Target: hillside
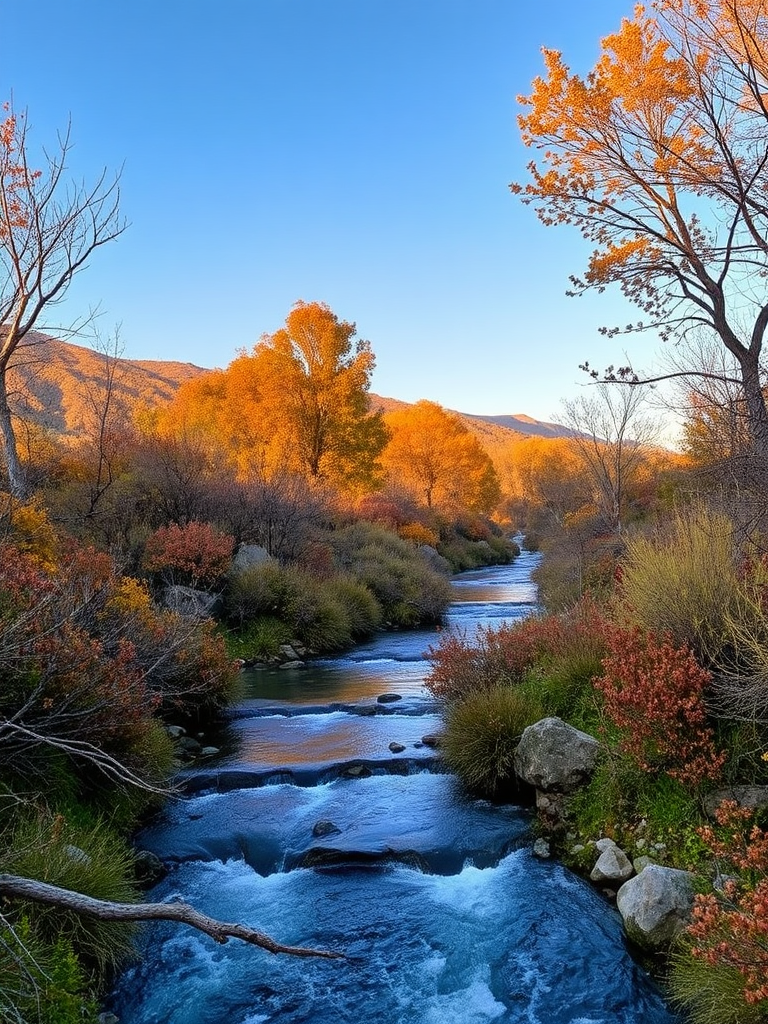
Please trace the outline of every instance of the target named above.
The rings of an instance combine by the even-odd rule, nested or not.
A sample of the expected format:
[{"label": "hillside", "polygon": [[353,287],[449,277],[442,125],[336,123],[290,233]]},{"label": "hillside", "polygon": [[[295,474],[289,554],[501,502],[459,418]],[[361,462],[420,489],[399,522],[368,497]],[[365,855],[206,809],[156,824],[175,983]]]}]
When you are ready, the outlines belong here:
[{"label": "hillside", "polygon": [[[108,364],[104,354],[91,349],[34,332],[17,352],[11,371],[14,411],[26,421],[58,434],[76,436],[93,417],[93,409],[103,402]],[[190,363],[171,361],[135,360],[119,358],[116,362],[112,397],[117,405],[130,412],[140,407],[164,404],[170,401],[182,383],[210,371]],[[531,435],[553,437],[568,433],[565,429],[554,424],[538,421],[522,414],[486,416],[457,413],[494,458],[504,448]],[[372,407],[387,412],[410,404],[399,400],[371,394]]]}]

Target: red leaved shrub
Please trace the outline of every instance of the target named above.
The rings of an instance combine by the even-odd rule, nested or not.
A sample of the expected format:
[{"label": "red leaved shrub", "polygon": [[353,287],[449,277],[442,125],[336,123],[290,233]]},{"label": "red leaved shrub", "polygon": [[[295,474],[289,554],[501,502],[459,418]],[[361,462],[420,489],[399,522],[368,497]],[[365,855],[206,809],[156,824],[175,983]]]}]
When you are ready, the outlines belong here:
[{"label": "red leaved shrub", "polygon": [[497,684],[519,682],[527,671],[536,664],[580,653],[600,657],[604,649],[605,620],[599,607],[591,600],[585,600],[563,615],[531,616],[516,623],[496,627],[480,627],[472,639],[452,633],[446,634],[437,647],[429,650],[432,667],[426,681],[427,688],[437,697],[452,700],[477,689],[486,689]]},{"label": "red leaved shrub", "polygon": [[698,831],[722,868],[734,869],[739,875],[727,879],[720,893],[700,894],[695,897],[693,921],[687,932],[695,942],[690,953],[709,964],[732,967],[740,973],[744,981],[744,1000],[752,1005],[768,999],[768,833],[750,822],[755,813],[727,800],[716,811],[717,830],[708,826]]},{"label": "red leaved shrub", "polygon": [[712,676],[700,666],[688,646],[675,646],[669,636],[658,637],[639,628],[609,627],[606,632],[607,650],[603,660],[603,673],[594,683],[602,695],[607,716],[620,733],[619,748],[636,762],[641,769],[649,771],[662,770],[682,783],[693,787],[719,776],[726,756],[714,747],[712,728],[708,726],[704,695]]},{"label": "red leaved shrub", "polygon": [[233,537],[218,530],[211,524],[193,521],[184,526],[173,524],[158,529],[147,539],[142,566],[150,572],[159,573],[168,583],[187,583],[193,587],[211,585],[221,578],[231,562],[235,543]]}]

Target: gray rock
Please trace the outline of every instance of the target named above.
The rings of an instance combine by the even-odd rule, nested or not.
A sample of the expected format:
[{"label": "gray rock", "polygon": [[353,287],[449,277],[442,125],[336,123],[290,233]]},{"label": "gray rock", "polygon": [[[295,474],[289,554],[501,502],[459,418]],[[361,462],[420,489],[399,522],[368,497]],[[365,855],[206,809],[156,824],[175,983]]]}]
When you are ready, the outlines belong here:
[{"label": "gray rock", "polygon": [[618,891],[617,903],[628,937],[644,949],[651,951],[660,951],[668,948],[690,921],[694,898],[693,875],[688,872],[651,863],[640,873],[623,884]]},{"label": "gray rock", "polygon": [[768,786],[749,786],[745,785],[724,788],[713,791],[706,795],[704,799],[704,807],[706,812],[710,817],[714,816],[715,811],[719,804],[726,800],[735,801],[740,807],[752,810],[768,809]]},{"label": "gray rock", "polygon": [[281,659],[288,662],[301,660],[300,656],[292,644],[281,644],[278,649]]},{"label": "gray rock", "polygon": [[640,874],[645,868],[652,864],[656,863],[652,858],[646,855],[642,855],[633,859],[633,867],[636,874]]},{"label": "gray rock", "polygon": [[628,857],[621,848],[614,844],[605,848],[601,853],[590,875],[592,881],[599,884],[606,883],[617,885],[624,883],[634,875],[634,868]]},{"label": "gray rock", "polygon": [[202,751],[201,743],[192,737],[184,735],[180,738],[178,742],[181,749],[189,753],[198,754]]},{"label": "gray rock", "polygon": [[453,570],[449,561],[439,554],[437,550],[431,545],[424,544],[418,546],[417,550],[421,556],[426,562],[430,568],[437,572],[447,576],[452,575]]},{"label": "gray rock", "polygon": [[266,549],[259,545],[241,543],[233,559],[232,570],[235,572],[241,572],[248,569],[253,568],[265,562],[272,561],[271,557]]},{"label": "gray rock", "polygon": [[532,850],[533,855],[540,859],[547,859],[551,857],[551,851],[549,842],[543,838],[539,838],[534,842]]},{"label": "gray rock", "polygon": [[305,667],[305,662],[298,659],[287,661],[280,664],[279,668],[282,670],[285,669],[300,669]]},{"label": "gray rock", "polygon": [[421,741],[424,746],[435,748],[439,747],[441,745],[440,736],[435,734],[429,734],[422,736]]},{"label": "gray rock", "polygon": [[170,738],[177,740],[186,734],[186,730],[182,727],[177,725],[170,725],[166,727],[166,732]]},{"label": "gray rock", "polygon": [[515,771],[519,777],[537,789],[546,792],[570,793],[576,790],[588,780],[594,770],[599,750],[599,743],[595,738],[567,724],[557,717],[544,719],[525,729],[515,753]]},{"label": "gray rock", "polygon": [[340,833],[341,829],[329,820],[321,820],[316,822],[312,829],[312,835],[316,838],[320,838]]},{"label": "gray rock", "polygon": [[395,693],[385,693],[377,697],[377,703],[382,704],[388,704],[393,703],[402,699],[402,695]]},{"label": "gray rock", "polygon": [[219,606],[221,601],[220,595],[180,585],[174,585],[165,588],[162,598],[163,604],[169,609],[185,618],[196,619],[208,618],[215,613]]},{"label": "gray rock", "polygon": [[216,755],[220,753],[220,749],[214,746],[203,746],[200,752],[200,757],[211,757]]},{"label": "gray rock", "polygon": [[138,850],[135,855],[135,871],[138,882],[147,889],[164,878],[167,873],[167,869],[159,857],[154,853],[148,850]]},{"label": "gray rock", "polygon": [[617,846],[614,840],[608,837],[603,837],[595,842],[595,849],[600,853]]},{"label": "gray rock", "polygon": [[389,745],[389,749],[393,754],[402,753],[405,749],[405,745],[393,741]]},{"label": "gray rock", "polygon": [[366,778],[371,776],[371,770],[364,765],[358,765],[352,765],[347,768],[344,773],[346,776],[354,778]]},{"label": "gray rock", "polygon": [[92,863],[92,859],[90,855],[79,847],[71,844],[64,845],[64,852],[69,860],[74,863],[86,866],[90,865]]},{"label": "gray rock", "polygon": [[97,1018],[98,1024],[120,1024],[120,1020],[114,1013],[108,1012],[101,1012]]}]

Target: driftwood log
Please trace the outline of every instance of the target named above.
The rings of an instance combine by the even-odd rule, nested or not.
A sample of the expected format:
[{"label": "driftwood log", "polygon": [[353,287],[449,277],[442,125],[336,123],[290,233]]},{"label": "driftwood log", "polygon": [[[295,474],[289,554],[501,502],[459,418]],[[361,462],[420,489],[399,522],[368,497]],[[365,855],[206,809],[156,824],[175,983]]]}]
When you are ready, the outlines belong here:
[{"label": "driftwood log", "polygon": [[299,957],[317,957],[329,959],[345,959],[344,953],[281,944],[264,933],[241,924],[223,922],[203,914],[190,905],[181,902],[129,904],[98,899],[43,882],[14,875],[0,873],[0,897],[26,900],[58,907],[83,915],[107,921],[135,922],[164,920],[189,925],[223,944],[231,937],[259,947],[273,954],[287,954]]}]

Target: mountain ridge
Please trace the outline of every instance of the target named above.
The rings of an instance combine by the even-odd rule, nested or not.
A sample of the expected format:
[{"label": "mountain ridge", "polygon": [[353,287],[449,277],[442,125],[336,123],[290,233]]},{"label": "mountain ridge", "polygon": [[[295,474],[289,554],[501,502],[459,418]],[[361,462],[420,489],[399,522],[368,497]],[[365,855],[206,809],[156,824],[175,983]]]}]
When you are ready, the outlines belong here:
[{"label": "mountain ridge", "polygon": [[[129,413],[139,407],[168,404],[183,383],[212,371],[190,362],[154,360],[136,360],[112,355],[38,332],[31,332],[18,349],[10,368],[10,387],[14,412],[23,420],[58,434],[74,437],[82,433],[105,391],[109,367],[114,367],[113,402]],[[457,414],[468,428],[490,447],[532,436],[550,437],[567,436],[567,428],[531,417],[526,414],[502,415],[467,414],[457,410],[446,410]],[[370,393],[371,407],[386,413],[415,403]]]}]

